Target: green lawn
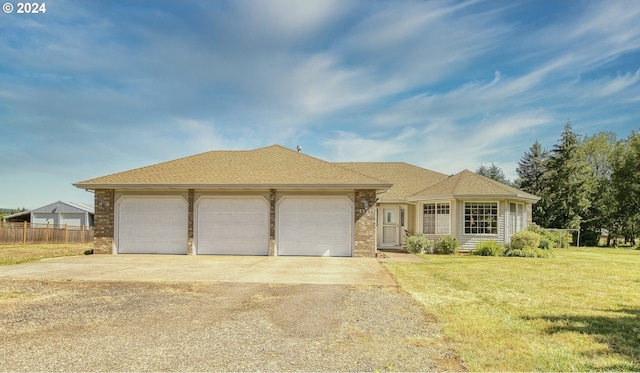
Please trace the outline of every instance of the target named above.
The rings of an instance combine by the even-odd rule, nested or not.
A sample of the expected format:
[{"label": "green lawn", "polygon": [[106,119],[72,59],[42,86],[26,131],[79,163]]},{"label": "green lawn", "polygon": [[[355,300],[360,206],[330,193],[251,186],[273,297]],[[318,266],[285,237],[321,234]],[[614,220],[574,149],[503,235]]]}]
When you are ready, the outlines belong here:
[{"label": "green lawn", "polygon": [[19,245],[0,245],[0,265],[9,265],[16,264],[49,258],[65,256],[82,255],[87,250],[93,249],[93,243],[86,243],[84,244],[41,244]]},{"label": "green lawn", "polygon": [[403,288],[415,297],[442,325],[444,334],[451,340],[468,369],[472,371],[640,371],[640,252],[626,249],[573,248],[555,250],[556,258],[543,259],[463,256],[423,256],[428,260],[423,263],[390,263],[384,264]]}]

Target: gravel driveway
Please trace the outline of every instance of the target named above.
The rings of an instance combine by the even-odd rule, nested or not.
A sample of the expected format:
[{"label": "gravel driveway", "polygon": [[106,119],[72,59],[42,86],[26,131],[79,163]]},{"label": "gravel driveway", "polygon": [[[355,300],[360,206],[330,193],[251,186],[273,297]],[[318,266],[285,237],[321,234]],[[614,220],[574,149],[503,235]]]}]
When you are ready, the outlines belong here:
[{"label": "gravel driveway", "polygon": [[1,279],[0,287],[0,371],[376,371],[459,371],[464,369],[439,332],[439,328],[410,297],[394,286],[379,286],[237,283],[189,283],[19,280]]}]

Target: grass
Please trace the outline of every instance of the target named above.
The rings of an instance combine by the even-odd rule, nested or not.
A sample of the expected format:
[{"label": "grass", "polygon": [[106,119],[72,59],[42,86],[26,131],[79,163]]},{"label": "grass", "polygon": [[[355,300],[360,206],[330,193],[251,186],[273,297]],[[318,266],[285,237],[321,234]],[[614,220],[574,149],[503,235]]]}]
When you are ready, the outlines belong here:
[{"label": "grass", "polygon": [[82,255],[85,251],[94,248],[92,243],[84,244],[43,244],[21,245],[0,245],[0,265],[10,265],[50,258],[66,256]]},{"label": "grass", "polygon": [[428,261],[421,263],[390,263],[384,264],[402,287],[411,294],[441,323],[445,335],[452,343],[468,369],[472,371],[640,371],[640,251],[619,249],[573,248],[555,250],[556,259],[541,259],[463,256],[424,256]]}]

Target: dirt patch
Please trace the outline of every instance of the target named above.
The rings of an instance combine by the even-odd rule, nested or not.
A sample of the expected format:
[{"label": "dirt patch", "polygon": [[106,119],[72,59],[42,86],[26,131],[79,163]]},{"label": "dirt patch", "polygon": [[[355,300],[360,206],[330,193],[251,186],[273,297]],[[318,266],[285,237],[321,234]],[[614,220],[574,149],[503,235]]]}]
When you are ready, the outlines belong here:
[{"label": "dirt patch", "polygon": [[288,285],[229,283],[200,284],[178,283],[95,282],[69,281],[63,282],[0,280],[0,355],[4,358],[2,370],[17,371],[380,371],[391,369],[398,371],[459,371],[464,369],[439,332],[437,324],[427,318],[420,307],[408,296],[394,287],[373,287],[338,285]]}]

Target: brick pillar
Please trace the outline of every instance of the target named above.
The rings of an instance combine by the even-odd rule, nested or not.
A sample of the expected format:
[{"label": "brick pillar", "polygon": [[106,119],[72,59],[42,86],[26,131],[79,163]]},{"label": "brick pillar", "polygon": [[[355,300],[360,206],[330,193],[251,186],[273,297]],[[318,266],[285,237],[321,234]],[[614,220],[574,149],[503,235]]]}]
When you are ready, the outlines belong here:
[{"label": "brick pillar", "polygon": [[188,192],[188,240],[187,245],[188,243],[188,249],[187,254],[189,255],[193,254],[194,229],[194,195],[195,197],[194,189],[189,189]]},{"label": "brick pillar", "polygon": [[115,194],[113,189],[96,189],[94,195],[94,254],[109,254],[113,253],[114,234],[114,196]]},{"label": "brick pillar", "polygon": [[355,190],[355,214],[354,237],[354,257],[376,257],[376,220],[375,216],[376,194],[376,190]]},{"label": "brick pillar", "polygon": [[275,256],[275,220],[276,198],[276,189],[270,189],[269,201],[270,205],[269,231],[269,245],[268,256]]}]

